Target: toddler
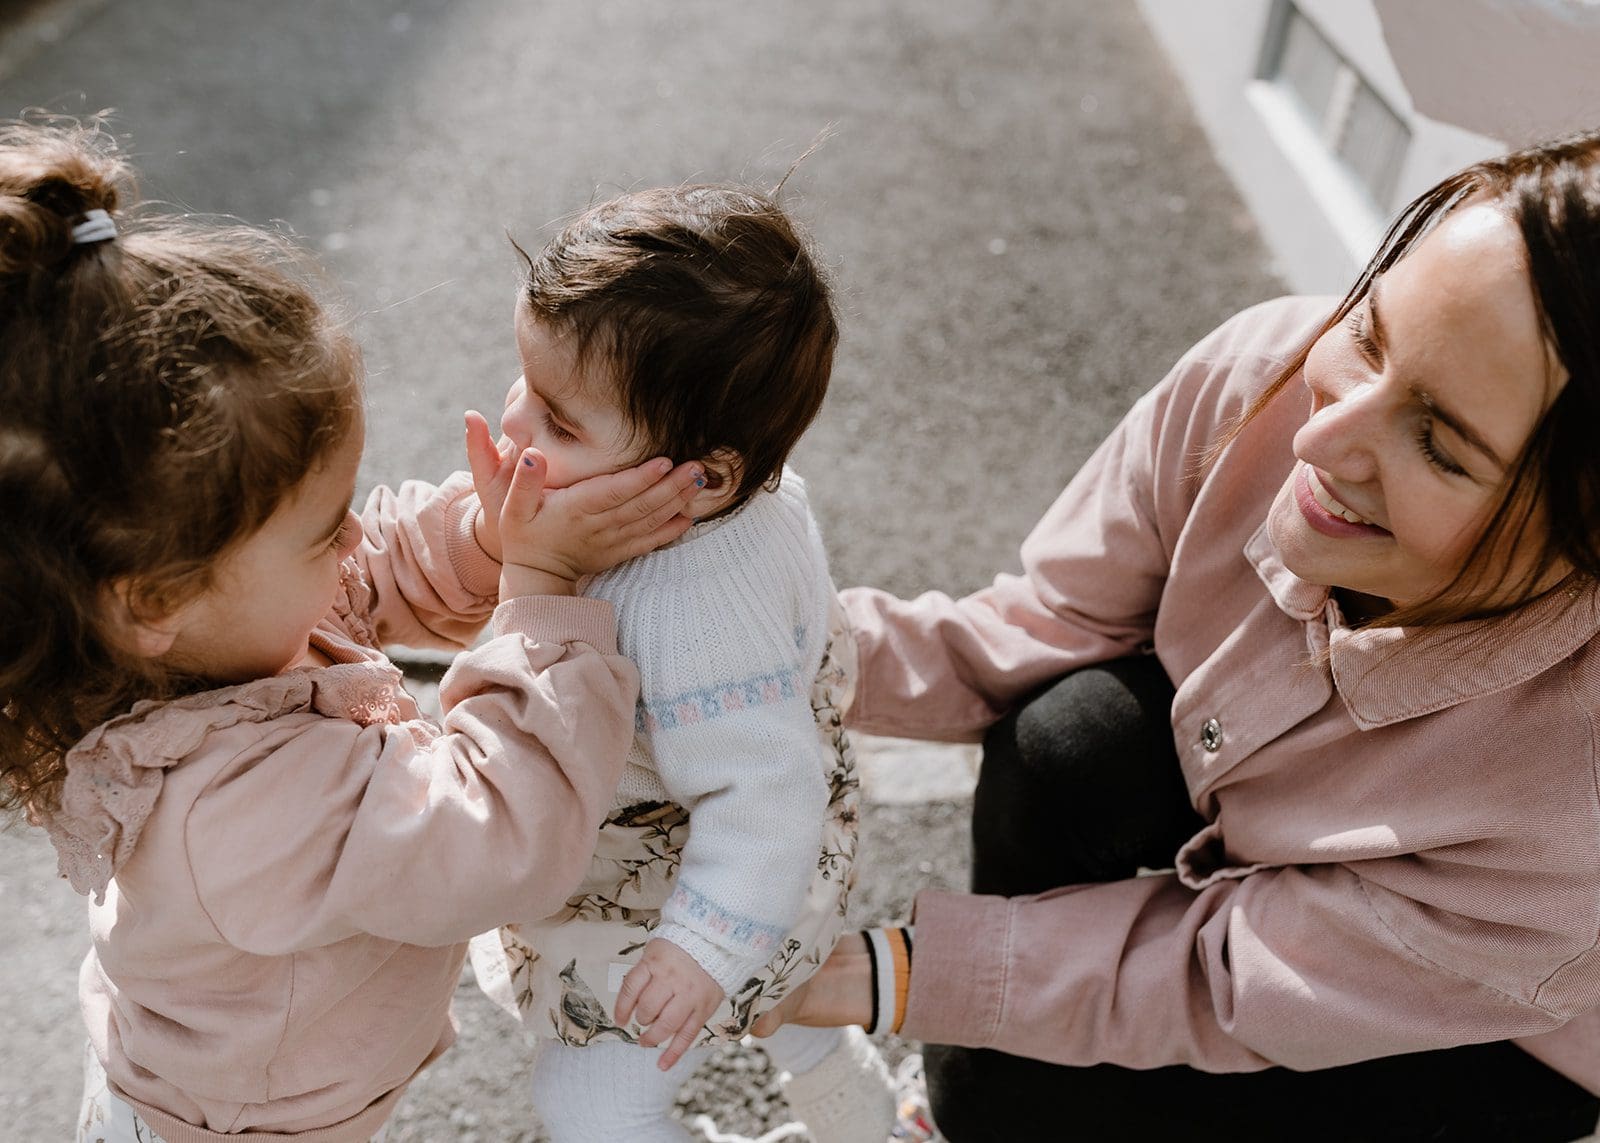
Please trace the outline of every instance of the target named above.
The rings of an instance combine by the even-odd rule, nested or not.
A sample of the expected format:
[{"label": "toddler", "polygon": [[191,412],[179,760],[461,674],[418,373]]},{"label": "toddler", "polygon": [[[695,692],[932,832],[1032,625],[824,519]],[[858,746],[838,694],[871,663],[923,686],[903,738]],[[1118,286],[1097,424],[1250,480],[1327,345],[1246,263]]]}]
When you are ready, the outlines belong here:
[{"label": "toddler", "polygon": [[[557,1143],[689,1139],[669,1116],[677,1086],[716,1040],[735,1039],[823,961],[840,932],[854,870],[858,790],[854,760],[840,722],[848,635],[836,622],[826,556],[800,480],[783,464],[824,400],[837,334],[828,288],[791,222],[770,197],[726,186],[689,186],[632,193],[583,212],[531,263],[514,319],[524,374],[510,390],[501,429],[516,444],[537,446],[554,487],[658,454],[701,460],[706,481],[689,506],[698,523],[672,545],[581,582],[582,595],[617,606],[619,646],[641,671],[637,731],[616,799],[584,883],[556,916],[474,939],[473,960],[482,987],[544,1040],[533,1076],[534,1102]],[[884,1143],[895,1119],[887,1070],[862,1030],[786,1028],[766,1042],[792,1107],[819,1143]],[[489,431],[480,421],[472,430],[484,449]]]},{"label": "toddler", "polygon": [[[125,217],[129,172],[93,128],[26,123],[0,128],[0,656],[0,805],[46,827],[73,888],[89,895],[93,946],[80,971],[80,997],[90,1039],[79,1141],[289,1139],[344,1143],[377,1138],[408,1081],[452,1043],[449,1005],[471,933],[558,908],[583,875],[632,737],[637,673],[617,651],[610,603],[573,597],[576,579],[670,539],[698,469],[664,461],[547,496],[537,454],[478,457],[482,498],[467,477],[374,491],[360,517],[349,510],[363,442],[360,356],[293,273],[292,250],[261,232]],[[495,638],[459,658],[442,683],[443,727],[422,719],[379,642],[460,647],[492,616]]]}]

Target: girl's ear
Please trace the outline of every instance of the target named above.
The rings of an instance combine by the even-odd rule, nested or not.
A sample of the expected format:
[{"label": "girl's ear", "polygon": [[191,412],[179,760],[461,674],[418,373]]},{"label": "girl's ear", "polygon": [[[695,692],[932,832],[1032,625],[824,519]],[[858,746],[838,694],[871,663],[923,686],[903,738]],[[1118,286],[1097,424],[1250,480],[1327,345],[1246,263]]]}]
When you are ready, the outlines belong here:
[{"label": "girl's ear", "polygon": [[181,607],[170,613],[154,615],[149,607],[135,602],[136,593],[130,580],[122,579],[116,581],[105,589],[103,604],[112,636],[123,650],[140,658],[155,659],[167,653],[175,642],[181,629],[184,611]]},{"label": "girl's ear", "polygon": [[696,519],[705,519],[724,509],[733,500],[743,471],[742,458],[732,450],[720,449],[699,461],[705,470],[706,484],[690,501],[684,513]]}]

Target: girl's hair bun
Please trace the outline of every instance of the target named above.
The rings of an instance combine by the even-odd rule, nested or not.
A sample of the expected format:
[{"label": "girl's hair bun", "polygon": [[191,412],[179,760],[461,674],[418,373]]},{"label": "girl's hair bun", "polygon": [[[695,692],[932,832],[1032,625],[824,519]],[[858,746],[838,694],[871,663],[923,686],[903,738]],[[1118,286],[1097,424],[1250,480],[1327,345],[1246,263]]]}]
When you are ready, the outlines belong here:
[{"label": "girl's hair bun", "polygon": [[19,121],[0,125],[0,279],[61,268],[70,258],[105,247],[105,243],[75,245],[71,230],[90,210],[114,211],[124,198],[132,198],[132,171],[116,153],[114,140],[99,124]]}]

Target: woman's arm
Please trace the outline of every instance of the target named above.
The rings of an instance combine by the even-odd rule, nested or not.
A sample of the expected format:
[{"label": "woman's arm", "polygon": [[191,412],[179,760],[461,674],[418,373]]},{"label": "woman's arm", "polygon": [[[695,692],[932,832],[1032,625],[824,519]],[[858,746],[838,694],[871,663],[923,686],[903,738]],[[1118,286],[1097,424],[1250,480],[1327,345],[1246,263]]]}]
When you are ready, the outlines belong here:
[{"label": "woman's arm", "polygon": [[1268,304],[1238,315],[1191,349],[1157,387],[1139,400],[1037,524],[1021,548],[1022,575],[999,574],[993,585],[959,600],[934,591],[908,601],[865,587],[841,593],[857,643],[859,675],[849,723],[859,730],[926,739],[973,742],[1024,695],[1077,667],[1149,650],[1175,550],[1201,484],[1208,454],[1245,406],[1311,334],[1325,309],[1317,301]]}]

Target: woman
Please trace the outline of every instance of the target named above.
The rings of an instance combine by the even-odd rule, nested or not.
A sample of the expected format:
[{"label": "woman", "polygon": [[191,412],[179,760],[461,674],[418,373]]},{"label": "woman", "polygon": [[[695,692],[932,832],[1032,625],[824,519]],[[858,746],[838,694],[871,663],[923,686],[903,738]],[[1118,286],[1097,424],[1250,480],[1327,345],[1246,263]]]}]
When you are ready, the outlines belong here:
[{"label": "woman", "polygon": [[[1245,311],[1194,348],[1100,448],[1023,545],[1024,573],[957,602],[935,593],[907,602],[864,588],[845,593],[861,660],[852,724],[861,730],[946,740],[988,736],[974,811],[974,895],[920,895],[904,1034],[951,1047],[928,1053],[934,1115],[950,1139],[1572,1139],[1593,1131],[1600,1103],[1600,813],[1595,759],[1600,705],[1600,456],[1590,445],[1600,413],[1600,134],[1587,134],[1469,167],[1412,203],[1342,303],[1290,298]],[[807,1023],[865,1022],[873,1001],[865,942],[851,938],[782,1014]]]}]

